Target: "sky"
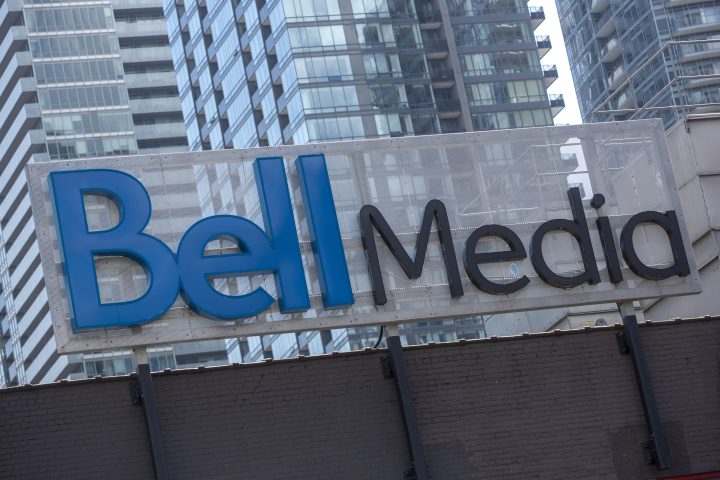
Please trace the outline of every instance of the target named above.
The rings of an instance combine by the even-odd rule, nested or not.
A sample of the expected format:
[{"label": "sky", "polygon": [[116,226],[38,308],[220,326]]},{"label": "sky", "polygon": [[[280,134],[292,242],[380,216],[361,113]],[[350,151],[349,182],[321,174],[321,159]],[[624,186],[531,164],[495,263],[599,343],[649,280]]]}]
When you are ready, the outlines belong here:
[{"label": "sky", "polygon": [[556,8],[555,0],[530,0],[528,4],[532,6],[543,6],[546,18],[534,33],[539,36],[549,35],[552,43],[552,48],[540,62],[545,65],[557,65],[559,78],[549,87],[548,92],[552,94],[563,94],[566,106],[554,119],[556,125],[582,123],[569,66]]}]

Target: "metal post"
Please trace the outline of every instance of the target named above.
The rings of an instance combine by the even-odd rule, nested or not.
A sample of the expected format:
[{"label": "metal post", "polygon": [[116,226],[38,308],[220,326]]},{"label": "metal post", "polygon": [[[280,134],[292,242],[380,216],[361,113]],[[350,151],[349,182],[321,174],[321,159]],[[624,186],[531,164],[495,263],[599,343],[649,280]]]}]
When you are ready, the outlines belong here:
[{"label": "metal post", "polygon": [[164,450],[164,444],[160,427],[159,419],[154,390],[146,350],[143,348],[134,350],[136,364],[137,382],[137,396],[136,403],[141,404],[143,408],[145,420],[150,446],[153,463],[155,478],[157,480],[169,480],[166,460]]},{"label": "metal post", "polygon": [[658,469],[663,470],[670,467],[669,453],[649,370],[646,361],[642,340],[640,336],[636,317],[631,303],[619,304],[619,309],[623,319],[624,330],[618,337],[619,343],[624,348],[624,352],[631,355],[636,379],[649,435],[649,440],[646,446],[646,460],[651,464],[655,464]]},{"label": "metal post", "polygon": [[416,480],[428,480],[427,467],[413,400],[411,386],[408,378],[404,355],[398,332],[397,326],[392,325],[384,327],[387,333],[386,339],[388,347],[390,372],[396,383],[404,426],[413,468],[405,478]]}]

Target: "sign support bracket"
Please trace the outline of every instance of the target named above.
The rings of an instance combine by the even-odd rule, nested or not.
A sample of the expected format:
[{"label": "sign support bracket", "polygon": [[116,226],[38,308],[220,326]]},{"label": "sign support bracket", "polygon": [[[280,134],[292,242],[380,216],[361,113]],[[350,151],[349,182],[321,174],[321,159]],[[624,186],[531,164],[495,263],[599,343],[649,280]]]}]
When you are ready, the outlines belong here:
[{"label": "sign support bracket", "polygon": [[420,434],[415,407],[412,396],[411,386],[407,372],[403,350],[396,325],[386,325],[385,330],[389,356],[387,363],[383,368],[385,376],[391,376],[395,381],[400,402],[402,417],[412,464],[411,470],[405,473],[405,480],[428,480],[428,474],[424,450]]},{"label": "sign support bracket", "polygon": [[649,440],[645,445],[644,453],[647,464],[654,464],[660,470],[664,470],[670,467],[669,453],[650,373],[647,363],[642,340],[640,336],[636,316],[632,302],[618,303],[619,310],[623,320],[623,332],[617,334],[618,344],[622,352],[631,355],[636,380],[638,387],[649,436]]},{"label": "sign support bracket", "polygon": [[153,464],[154,474],[155,480],[168,480],[169,478],[165,454],[164,443],[161,432],[154,388],[150,371],[146,347],[132,349],[136,365],[137,380],[136,384],[131,387],[134,394],[134,403],[143,407],[145,422],[147,430]]}]

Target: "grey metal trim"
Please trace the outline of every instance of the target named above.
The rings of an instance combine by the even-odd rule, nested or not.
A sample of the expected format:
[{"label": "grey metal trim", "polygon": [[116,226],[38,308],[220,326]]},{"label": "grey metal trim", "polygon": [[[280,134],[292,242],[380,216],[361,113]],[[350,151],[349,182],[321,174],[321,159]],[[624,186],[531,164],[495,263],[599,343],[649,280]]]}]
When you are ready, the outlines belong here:
[{"label": "grey metal trim", "polygon": [[649,440],[646,446],[646,452],[648,462],[654,464],[660,470],[664,470],[670,467],[669,453],[650,373],[646,360],[643,344],[639,333],[636,315],[624,315],[623,319],[624,331],[618,334],[619,343],[624,349],[623,353],[628,353],[631,357],[649,435]]},{"label": "grey metal trim", "polygon": [[414,471],[414,480],[428,480],[428,474],[423,445],[419,430],[415,408],[413,401],[411,385],[408,376],[402,346],[398,335],[388,336],[387,341],[391,373],[397,387],[404,427]]},{"label": "grey metal trim", "polygon": [[169,478],[164,448],[164,443],[161,431],[153,384],[148,363],[137,364],[137,382],[139,389],[139,401],[142,405],[149,439],[154,471],[154,478],[157,480],[168,480]]}]

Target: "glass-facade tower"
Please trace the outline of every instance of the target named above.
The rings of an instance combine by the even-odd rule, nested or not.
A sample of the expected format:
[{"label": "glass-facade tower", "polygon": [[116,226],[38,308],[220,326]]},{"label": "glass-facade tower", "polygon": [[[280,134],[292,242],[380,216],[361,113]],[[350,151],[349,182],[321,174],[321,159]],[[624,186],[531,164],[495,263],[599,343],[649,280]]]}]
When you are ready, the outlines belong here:
[{"label": "glass-facade tower", "polygon": [[331,140],[398,136],[552,124],[552,110],[562,105],[561,99],[549,99],[544,85],[554,76],[550,68],[545,76],[539,59],[550,46],[548,38],[535,39],[532,25],[542,17],[542,11],[530,11],[523,0],[433,2],[429,0],[377,1],[372,0],[256,1],[215,0],[211,1],[165,2],[165,11],[190,148],[194,150],[300,143]]},{"label": "glass-facade tower", "polygon": [[[164,8],[190,150],[234,148],[549,125],[564,104],[561,97],[549,97],[546,89],[557,77],[557,69],[541,65],[541,58],[551,47],[548,37],[536,38],[533,32],[545,16],[541,9],[530,9],[524,0],[189,0],[181,1],[165,0]],[[343,350],[371,345],[377,337],[377,330],[341,330],[227,340],[230,360],[236,362]],[[400,332],[411,343],[483,337],[483,317],[441,321],[405,327]],[[241,187],[229,172],[206,169],[197,173],[196,184],[232,193]],[[203,215],[223,214],[225,205],[203,204]]]},{"label": "glass-facade tower", "polygon": [[0,284],[0,386],[51,381],[74,374],[96,374],[97,370],[84,371],[96,363],[90,354],[87,366],[82,356],[58,356],[52,332],[46,293],[24,170],[26,163],[100,156],[186,150],[187,143],[161,3],[157,0],[103,0],[64,2],[32,0],[9,0],[0,4],[0,151]]},{"label": "glass-facade tower", "polygon": [[556,0],[579,104],[584,122],[654,117],[662,118],[667,126],[686,113],[716,111],[720,102],[720,1],[679,0]]}]

